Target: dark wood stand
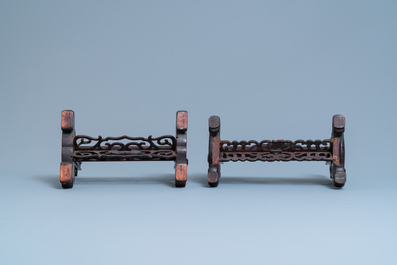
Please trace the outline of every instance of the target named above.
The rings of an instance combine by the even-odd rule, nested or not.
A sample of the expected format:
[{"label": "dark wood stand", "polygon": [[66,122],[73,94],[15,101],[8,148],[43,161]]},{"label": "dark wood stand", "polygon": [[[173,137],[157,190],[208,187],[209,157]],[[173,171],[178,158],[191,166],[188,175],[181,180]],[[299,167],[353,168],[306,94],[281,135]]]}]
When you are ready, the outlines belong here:
[{"label": "dark wood stand", "polygon": [[84,135],[76,135],[75,128],[75,116],[73,110],[63,110],[61,116],[62,140],[62,154],[60,170],[60,181],[63,188],[72,188],[74,183],[74,179],[81,167],[82,162],[122,161],[175,161],[175,186],[182,187],[186,186],[187,176],[187,141],[188,115],[187,111],[178,111],[176,115],[176,136],[168,135],[157,137],[150,136],[146,138],[142,137],[130,137],[125,135],[118,137],[109,137],[103,138],[101,135],[96,138]]},{"label": "dark wood stand", "polygon": [[269,162],[278,161],[325,161],[330,163],[330,176],[332,180],[333,186],[339,188],[343,187],[346,181],[345,158],[344,136],[345,126],[345,118],[341,115],[335,115],[333,118],[331,139],[321,140],[298,140],[294,141],[284,140],[264,140],[259,142],[254,140],[246,141],[228,141],[220,139],[220,118],[212,115],[209,119],[209,151],[208,160],[209,166],[207,178],[209,186],[215,187],[219,185],[220,171],[220,163],[232,161],[265,161]]}]

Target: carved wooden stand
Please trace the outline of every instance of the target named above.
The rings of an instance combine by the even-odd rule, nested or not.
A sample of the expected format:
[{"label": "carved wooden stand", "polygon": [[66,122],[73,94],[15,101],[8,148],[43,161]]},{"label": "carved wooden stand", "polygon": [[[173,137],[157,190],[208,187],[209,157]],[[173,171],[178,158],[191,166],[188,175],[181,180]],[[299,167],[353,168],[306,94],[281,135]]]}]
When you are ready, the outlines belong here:
[{"label": "carved wooden stand", "polygon": [[84,135],[76,135],[75,130],[75,119],[73,110],[63,110],[61,116],[62,140],[62,159],[60,169],[60,181],[63,188],[73,188],[74,179],[81,167],[81,162],[114,161],[175,161],[175,186],[182,187],[186,186],[187,176],[187,165],[188,163],[186,155],[187,151],[187,118],[188,116],[187,111],[178,111],[176,117],[176,137],[170,135],[166,135],[154,138],[150,135],[148,138],[123,136],[102,138],[102,135],[95,138]]},{"label": "carved wooden stand", "polygon": [[207,177],[209,186],[215,187],[219,185],[220,171],[220,163],[231,161],[266,161],[270,162],[277,161],[325,161],[330,163],[330,173],[333,184],[333,186],[339,188],[343,187],[346,181],[346,172],[344,167],[345,153],[344,141],[345,119],[342,115],[335,115],[333,118],[331,139],[321,140],[299,140],[295,141],[283,140],[265,140],[258,142],[254,140],[246,141],[231,141],[220,140],[220,118],[212,115],[209,119],[209,154],[208,156],[209,168]]}]

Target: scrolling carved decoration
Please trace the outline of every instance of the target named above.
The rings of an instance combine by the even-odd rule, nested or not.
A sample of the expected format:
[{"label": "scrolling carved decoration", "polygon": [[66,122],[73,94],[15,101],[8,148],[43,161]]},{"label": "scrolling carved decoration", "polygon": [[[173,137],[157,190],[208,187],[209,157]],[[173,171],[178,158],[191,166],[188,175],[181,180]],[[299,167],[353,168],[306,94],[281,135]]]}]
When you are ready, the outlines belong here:
[{"label": "scrolling carved decoration", "polygon": [[220,141],[220,162],[234,161],[249,161],[253,162],[258,160],[271,162],[276,161],[332,161],[331,144],[333,140],[298,140],[294,141],[286,140],[265,140],[258,142],[254,140],[246,141]]},{"label": "scrolling carved decoration", "polygon": [[77,135],[74,139],[74,152],[73,157],[78,161],[140,161],[153,160],[157,161],[166,160],[176,160],[176,137],[169,135],[161,136],[155,138],[150,135],[146,138],[142,137],[131,137],[127,136],[115,137],[109,137],[103,138],[101,135],[96,138],[84,135]]}]

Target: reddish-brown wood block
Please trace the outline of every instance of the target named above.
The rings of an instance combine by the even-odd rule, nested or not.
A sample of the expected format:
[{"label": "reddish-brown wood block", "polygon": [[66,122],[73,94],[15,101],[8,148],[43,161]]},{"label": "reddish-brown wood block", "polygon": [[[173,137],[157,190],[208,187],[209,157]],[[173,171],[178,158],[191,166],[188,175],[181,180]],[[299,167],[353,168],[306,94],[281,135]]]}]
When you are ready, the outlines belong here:
[{"label": "reddish-brown wood block", "polygon": [[176,166],[176,180],[179,181],[187,181],[187,164],[180,164]]},{"label": "reddish-brown wood block", "polygon": [[187,130],[188,126],[188,120],[187,111],[178,111],[177,114],[177,126],[176,124],[177,130]]},{"label": "reddish-brown wood block", "polygon": [[74,112],[71,110],[63,110],[61,114],[61,128],[64,130],[69,130],[69,131],[74,129],[75,121],[74,116]]},{"label": "reddish-brown wood block", "polygon": [[61,164],[60,167],[60,181],[62,185],[63,188],[72,188],[74,183],[74,171],[73,164]]}]

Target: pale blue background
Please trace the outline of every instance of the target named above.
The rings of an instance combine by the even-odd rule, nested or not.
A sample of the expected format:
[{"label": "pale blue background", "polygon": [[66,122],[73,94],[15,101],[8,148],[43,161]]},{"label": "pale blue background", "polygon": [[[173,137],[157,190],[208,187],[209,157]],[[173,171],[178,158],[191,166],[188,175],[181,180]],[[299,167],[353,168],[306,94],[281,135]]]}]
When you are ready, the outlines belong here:
[{"label": "pale blue background", "polygon": [[[0,264],[397,264],[397,181],[395,172],[397,75],[397,1],[63,1],[0,1],[0,118],[2,145],[0,156]],[[189,110],[188,152],[189,178],[186,189],[173,188],[173,163],[85,163],[73,189],[62,191],[58,180],[61,142],[60,113],[62,109],[75,109],[77,134],[116,136],[124,134],[139,136],[173,134],[175,129],[175,112],[180,109]],[[206,183],[208,134],[207,120],[210,115],[218,114],[222,121],[222,138],[230,140],[271,139],[324,139],[330,136],[332,114],[346,115],[346,141],[348,182],[342,190],[331,189],[327,166],[322,163],[225,163],[222,167],[223,176],[219,188],[209,189]]]}]

